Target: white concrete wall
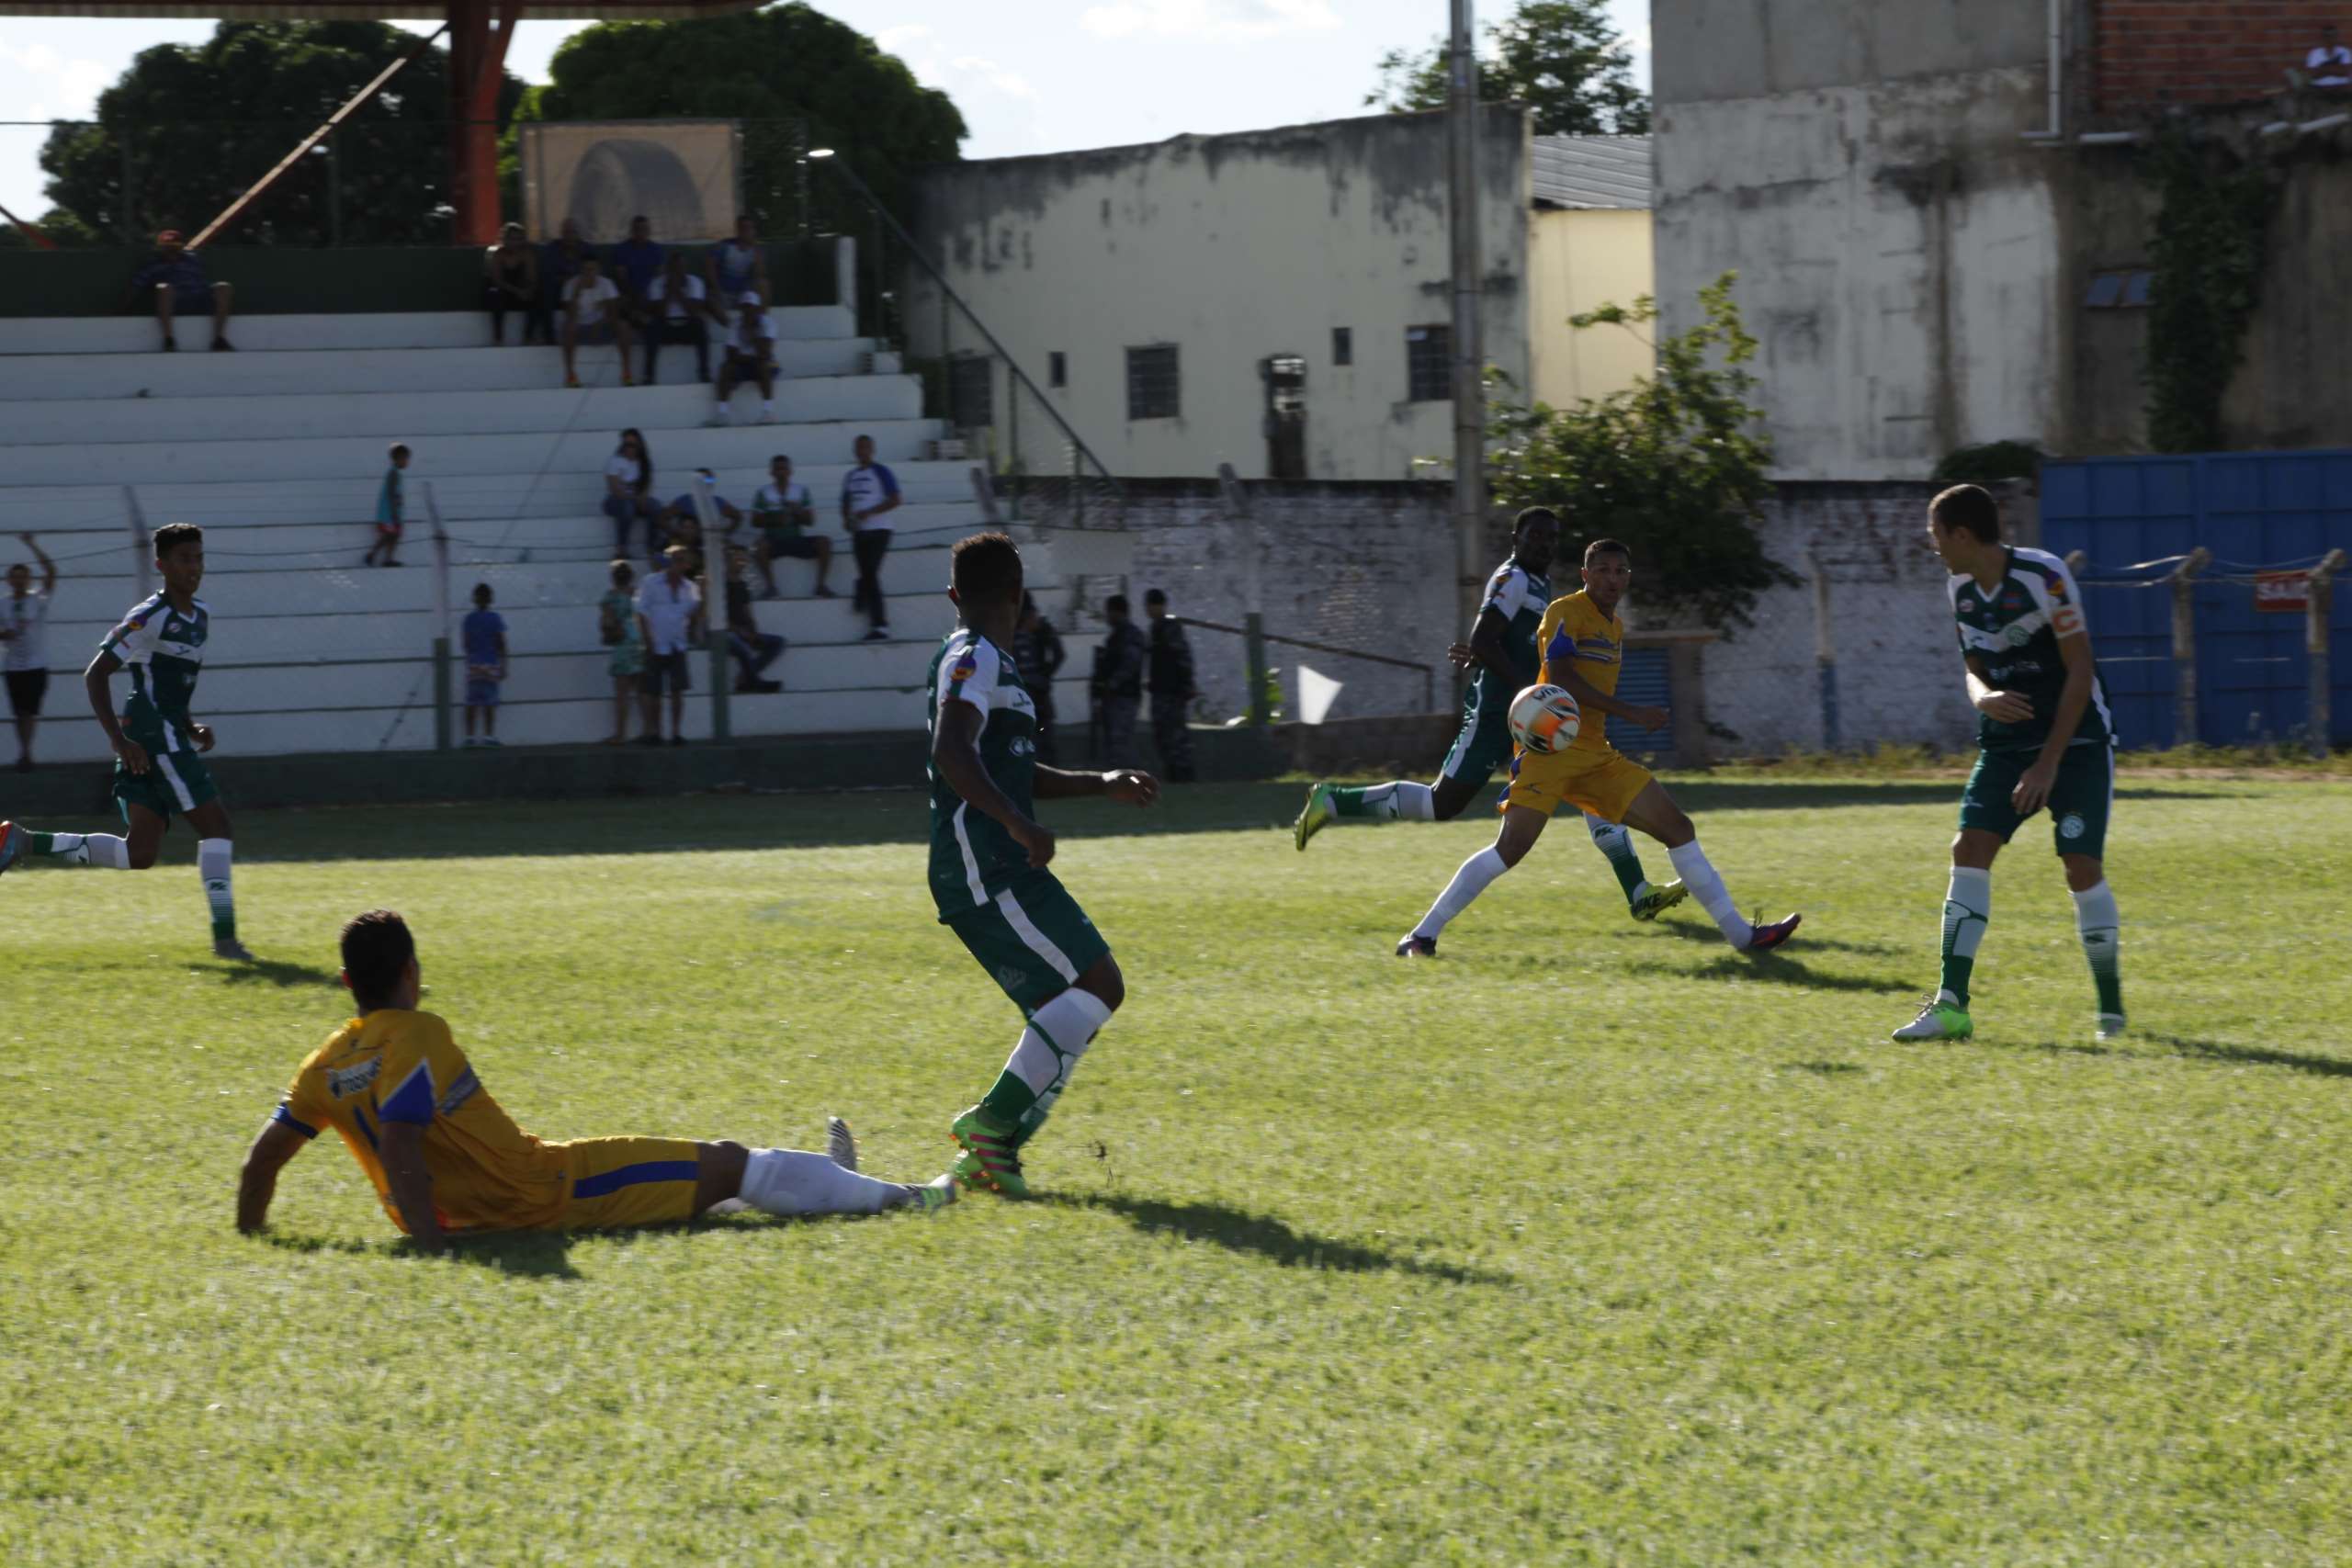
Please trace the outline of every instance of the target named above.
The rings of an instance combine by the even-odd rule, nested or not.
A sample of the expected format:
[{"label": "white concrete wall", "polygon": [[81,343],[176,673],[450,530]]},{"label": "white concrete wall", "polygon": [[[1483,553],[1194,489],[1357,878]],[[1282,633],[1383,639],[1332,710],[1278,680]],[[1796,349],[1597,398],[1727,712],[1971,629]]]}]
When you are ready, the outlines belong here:
[{"label": "white concrete wall", "polygon": [[[1112,471],[1124,476],[1206,476],[1228,461],[1244,479],[1267,474],[1262,359],[1294,354],[1307,361],[1306,468],[1309,479],[1405,479],[1417,460],[1451,451],[1451,403],[1408,400],[1406,330],[1451,319],[1443,116],[1388,116],[1062,155],[947,164],[923,176],[913,229],[925,251],[1036,384],[1046,387],[1049,353],[1067,355],[1068,386],[1046,395]],[[1498,106],[1485,113],[1480,165],[1486,355],[1524,383],[1528,374],[1527,160],[1524,116]],[[1159,343],[1180,347],[1182,415],[1132,423],[1126,418],[1125,349]],[[914,355],[979,349],[977,337],[943,329],[935,288],[910,273],[906,316]],[[1332,328],[1352,330],[1352,366],[1333,366]],[[1001,426],[1008,396],[1001,377],[996,398]],[[1021,435],[1025,448],[1040,421],[1030,415]]]},{"label": "white concrete wall", "polygon": [[1571,317],[1610,303],[1631,307],[1638,297],[1657,294],[1653,214],[1646,210],[1545,210],[1530,212],[1530,346],[1533,398],[1560,409],[1621,390],[1654,371],[1657,358],[1645,333],[1608,324],[1579,331],[1567,324]]}]

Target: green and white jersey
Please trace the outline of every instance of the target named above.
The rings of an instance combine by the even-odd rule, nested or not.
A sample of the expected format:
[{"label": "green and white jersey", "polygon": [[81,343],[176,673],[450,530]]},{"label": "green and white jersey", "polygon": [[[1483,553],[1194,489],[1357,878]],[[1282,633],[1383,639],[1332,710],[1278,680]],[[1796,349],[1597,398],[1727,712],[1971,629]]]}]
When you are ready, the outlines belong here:
[{"label": "green and white jersey", "polygon": [[[1023,814],[1033,813],[1036,722],[1035,705],[1012,657],[977,631],[960,626],[945,639],[931,668],[928,726],[935,739],[942,707],[951,700],[969,704],[983,715],[978,748],[987,775]],[[944,920],[989,905],[1028,864],[1028,852],[993,818],[970,807],[933,766],[927,768],[931,792],[931,848],[928,880]]]},{"label": "green and white jersey", "polygon": [[1480,605],[1479,616],[1492,608],[1507,624],[1505,645],[1510,659],[1521,672],[1520,682],[1506,691],[1489,689],[1499,684],[1483,664],[1479,666],[1471,684],[1471,705],[1503,710],[1520,687],[1535,680],[1541,668],[1535,640],[1551,597],[1548,578],[1531,572],[1513,558],[1506,559],[1490,580]]},{"label": "green and white jersey", "polygon": [[116,656],[129,671],[133,694],[121,716],[124,733],[150,751],[193,751],[194,740],[188,734],[190,704],[198,682],[209,631],[209,610],[201,601],[192,601],[193,609],[183,613],[160,591],[133,608],[102,642],[101,650]]},{"label": "green and white jersey", "polygon": [[[2075,582],[2063,560],[2045,550],[2010,547],[2004,576],[1988,590],[1966,574],[1951,577],[1949,586],[1962,658],[1979,660],[1984,677],[1995,688],[2017,693],[2032,702],[2034,717],[2020,723],[2005,723],[1979,714],[1979,747],[1985,751],[2038,750],[2048,739],[2066,678],[2060,638],[2088,635]],[[2103,687],[2095,671],[2089,701],[2070,745],[2110,744],[2115,731]]]}]

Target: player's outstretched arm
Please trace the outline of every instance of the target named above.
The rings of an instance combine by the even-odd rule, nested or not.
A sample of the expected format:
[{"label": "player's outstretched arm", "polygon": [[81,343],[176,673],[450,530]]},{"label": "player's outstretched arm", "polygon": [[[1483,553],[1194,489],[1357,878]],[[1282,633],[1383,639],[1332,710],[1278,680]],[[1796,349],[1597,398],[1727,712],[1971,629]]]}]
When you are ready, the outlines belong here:
[{"label": "player's outstretched arm", "polygon": [[[1054,835],[1023,813],[989,775],[977,746],[985,716],[970,703],[950,698],[940,705],[933,735],[931,760],[940,777],[969,806],[998,823],[1028,852],[1032,867],[1043,867],[1050,862],[1055,850]],[[1040,780],[1046,770],[1039,769]]]},{"label": "player's outstretched arm", "polygon": [[425,1129],[422,1124],[388,1121],[381,1123],[380,1155],[389,1187],[409,1236],[425,1252],[439,1252],[447,1242],[432,1198],[432,1179],[424,1160],[423,1142]]},{"label": "player's outstretched arm", "polygon": [[266,1227],[278,1171],[306,1145],[309,1139],[280,1122],[273,1121],[265,1124],[249,1151],[240,1175],[236,1224],[241,1233],[256,1234]]}]

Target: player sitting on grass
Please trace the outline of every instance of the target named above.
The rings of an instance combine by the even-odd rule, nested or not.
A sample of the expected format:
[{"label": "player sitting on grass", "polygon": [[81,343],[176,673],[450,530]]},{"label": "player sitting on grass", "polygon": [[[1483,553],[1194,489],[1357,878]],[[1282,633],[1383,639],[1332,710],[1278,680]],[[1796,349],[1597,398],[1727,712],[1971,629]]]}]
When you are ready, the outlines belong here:
[{"label": "player sitting on grass", "polygon": [[[153,865],[175,809],[198,835],[198,865],[210,912],[216,957],[249,962],[252,956],[237,940],[232,884],[232,829],[201,755],[214,748],[213,730],[190,719],[189,709],[209,637],[209,609],[195,596],[205,571],[202,532],[193,525],[173,523],[154,533],[155,563],[164,589],[134,606],[105,639],[85,675],[87,698],[116,755],[112,792],[128,836],[37,832],[0,820],[0,874],[25,854],[52,857],[67,864],[143,871]],[[130,672],[131,697],[119,721],[114,707],[109,678],[124,668]]]},{"label": "player sitting on grass", "polygon": [[[1449,821],[1464,812],[1511,750],[1507,712],[1516,693],[1534,681],[1538,669],[1537,633],[1550,598],[1548,574],[1557,546],[1560,523],[1550,508],[1530,506],[1515,518],[1512,554],[1491,577],[1467,647],[1452,649],[1458,662],[1474,669],[1460,731],[1433,785],[1402,780],[1362,788],[1315,784],[1295,825],[1295,845],[1302,852],[1317,831],[1337,821]],[[1609,861],[1636,920],[1650,921],[1686,896],[1680,880],[1655,888],[1646,880],[1627,829],[1588,811],[1583,816],[1592,840]]]},{"label": "player sitting on grass", "polygon": [[1584,719],[1571,746],[1551,755],[1519,751],[1511,764],[1511,785],[1497,841],[1466,861],[1420,922],[1396,946],[1398,956],[1435,956],[1437,937],[1446,924],[1530,851],[1556,808],[1567,801],[1608,821],[1637,829],[1667,845],[1675,870],[1736,949],[1759,953],[1781,945],[1800,923],[1798,914],[1769,926],[1755,925],[1744,918],[1695,839],[1695,829],[1657,779],[1608,745],[1602,714],[1615,715],[1654,730],[1668,721],[1665,710],[1622,702],[1614,696],[1625,632],[1615,610],[1633,576],[1627,547],[1611,538],[1588,544],[1581,573],[1586,588],[1549,605],[1538,632],[1545,682],[1564,687],[1577,699]]},{"label": "player sitting on grass", "polygon": [[2120,978],[2120,913],[2102,867],[2114,780],[2114,732],[2074,580],[2062,560],[2043,551],[2004,545],[1996,499],[1980,486],[1962,485],[1940,492],[1929,504],[1929,542],[1952,575],[1949,584],[1971,703],[1978,711],[1980,753],[1963,790],[1943,919],[1940,987],[1912,1022],[1892,1032],[1897,1042],[1967,1037],[1973,1030],[1967,1005],[1973,961],[1989,919],[1991,867],[1999,851],[2026,818],[2046,805],[2052,818],[2053,841],[2076,908],[2078,933],[2098,992],[2097,1039],[2112,1039],[2126,1028]]},{"label": "player sitting on grass", "polygon": [[1103,937],[1048,869],[1056,837],[1033,818],[1033,799],[1099,795],[1143,807],[1158,797],[1159,782],[1142,772],[1074,773],[1037,765],[1035,706],[1010,652],[1023,601],[1023,563],[1012,539],[999,532],[966,536],[952,548],[950,593],[960,621],[933,660],[931,672],[931,888],[941,917],[1024,1015],[1026,1026],[994,1087],[950,1126],[962,1153],[952,1173],[965,1183],[1015,1197],[1027,1195],[1019,1150],[1045,1122],[1080,1056],[1125,998],[1123,976]]},{"label": "player sitting on grass", "polygon": [[413,936],[400,914],[381,909],[356,917],[342,932],[343,977],[360,1012],[309,1057],[247,1154],[239,1186],[236,1225],[249,1235],[265,1227],[279,1170],[324,1127],[335,1128],[373,1185],[391,1222],[430,1252],[453,1235],[489,1231],[623,1227],[684,1221],[730,1199],[772,1214],[870,1213],[909,1205],[935,1210],[956,1197],[950,1178],[920,1186],[880,1181],[855,1172],[854,1144],[838,1121],[831,1127],[831,1155],[716,1143],[618,1136],[548,1144],[521,1131],[483,1087],[441,1017],[416,1010],[422,983]]}]

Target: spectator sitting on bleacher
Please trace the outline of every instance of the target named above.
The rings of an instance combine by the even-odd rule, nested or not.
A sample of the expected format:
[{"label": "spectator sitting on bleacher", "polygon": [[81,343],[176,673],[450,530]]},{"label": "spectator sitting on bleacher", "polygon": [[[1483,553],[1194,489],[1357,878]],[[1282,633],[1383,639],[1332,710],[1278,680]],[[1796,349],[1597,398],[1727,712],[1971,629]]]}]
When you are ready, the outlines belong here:
[{"label": "spectator sitting on bleacher", "polygon": [[233,290],[229,283],[209,281],[198,254],[185,248],[180,231],[167,229],[157,236],[157,255],[133,277],[133,298],[149,298],[163,333],[163,351],[175,352],[175,321],[177,314],[210,315],[213,332],[211,349],[218,353],[234,348],[224,334],[232,309]]},{"label": "spectator sitting on bleacher", "polygon": [[736,220],[734,237],[711,247],[706,257],[705,276],[715,299],[738,299],[746,292],[757,293],[764,299],[769,291],[763,248],[757,243],[754,220],[745,215]]},{"label": "spectator sitting on bleacher", "polygon": [[2352,86],[2352,47],[2339,41],[2337,28],[2332,24],[2322,28],[2322,41],[2308,52],[2305,68],[2312,85],[2328,91],[2340,91]]},{"label": "spectator sitting on bleacher", "polygon": [[760,293],[748,290],[734,299],[737,308],[727,341],[727,355],[717,389],[717,405],[713,423],[731,423],[730,400],[736,387],[744,380],[755,380],[760,388],[763,423],[773,423],[774,333]]},{"label": "spectator sitting on bleacher", "polygon": [[779,598],[772,564],[778,558],[813,558],[817,564],[814,596],[823,598],[836,597],[826,582],[833,550],[829,536],[814,531],[813,501],[807,485],[794,481],[789,457],[779,454],[771,459],[770,481],[755,493],[751,514],[760,532],[756,561],[765,584],[764,598]]},{"label": "spectator sitting on bleacher", "polygon": [[786,639],[780,634],[763,632],[757,625],[748,577],[749,553],[740,547],[729,547],[726,552],[725,602],[730,652],[739,666],[734,691],[739,694],[771,693],[783,690],[781,682],[763,678],[763,672],[786,649]]},{"label": "spectator sitting on bleacher", "polygon": [[653,279],[647,289],[643,383],[656,385],[659,349],[667,343],[690,344],[695,352],[697,378],[704,383],[710,381],[707,321],[726,322],[710,300],[703,280],[688,272],[684,254],[672,250],[660,275]]},{"label": "spectator sitting on bleacher", "polygon": [[379,487],[376,513],[376,538],[363,560],[363,565],[376,565],[380,551],[382,566],[397,566],[395,553],[402,534],[404,512],[404,471],[411,458],[411,449],[404,444],[393,444],[389,450],[389,467]]},{"label": "spectator sitting on bleacher", "polygon": [[485,252],[485,302],[491,317],[494,344],[503,345],[503,321],[508,310],[520,311],[525,319],[521,342],[527,345],[535,340],[553,344],[552,316],[541,292],[539,259],[520,223],[509,222],[503,226],[501,243]]},{"label": "spectator sitting on bleacher", "polygon": [[546,243],[541,250],[538,267],[539,300],[551,327],[555,314],[563,308],[565,286],[578,274],[581,263],[594,253],[581,234],[577,220],[567,218],[561,222],[559,238]]},{"label": "spectator sitting on bleacher", "polygon": [[[626,560],[614,560],[610,570],[611,587],[599,603],[600,639],[611,651],[608,671],[613,679],[615,727],[605,744],[618,745],[626,741],[629,710],[644,670],[646,647],[632,592],[633,570]],[[658,714],[650,713],[645,725],[649,733],[658,728]]]},{"label": "spectator sitting on bleacher", "polygon": [[[659,520],[664,541],[656,547],[657,556],[669,544],[682,544],[699,554],[702,547],[702,530],[692,491],[676,496],[662,512]],[[711,498],[713,508],[722,521],[722,535],[729,537],[744,520],[743,512],[715,491],[716,479],[712,469],[704,468],[695,470],[695,476],[713,487]]]},{"label": "spectator sitting on bleacher", "polygon": [[603,469],[606,492],[601,508],[616,524],[615,556],[627,559],[634,520],[642,515],[648,520],[649,552],[658,553],[662,546],[661,521],[662,509],[652,492],[654,470],[649,448],[640,432],[632,427],[621,431],[615,453]]},{"label": "spectator sitting on bleacher", "polygon": [[614,245],[610,253],[612,279],[620,288],[631,318],[640,321],[647,319],[646,300],[649,288],[662,270],[665,248],[651,239],[650,220],[642,215],[632,219],[628,240]]},{"label": "spectator sitting on bleacher", "polygon": [[609,279],[602,276],[599,261],[592,254],[582,258],[579,273],[564,287],[562,347],[566,388],[579,388],[575,366],[575,350],[579,344],[617,343],[622,385],[634,386],[629,367],[630,329],[620,289]]}]

